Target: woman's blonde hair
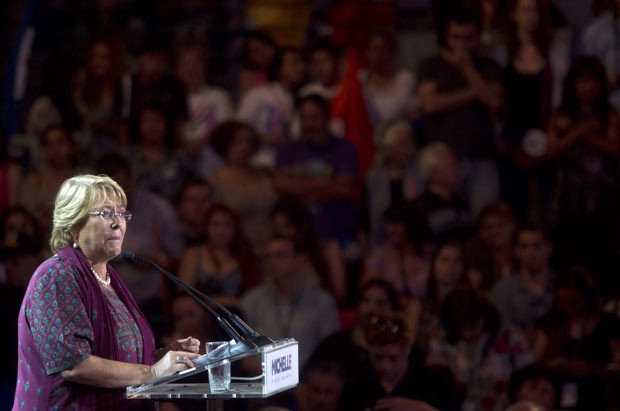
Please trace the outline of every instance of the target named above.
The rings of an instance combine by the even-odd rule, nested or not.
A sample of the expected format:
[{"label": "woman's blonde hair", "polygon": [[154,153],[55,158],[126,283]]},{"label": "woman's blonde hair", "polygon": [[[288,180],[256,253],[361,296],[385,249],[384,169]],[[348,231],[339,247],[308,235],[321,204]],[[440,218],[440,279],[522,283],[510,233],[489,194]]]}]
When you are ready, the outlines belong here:
[{"label": "woman's blonde hair", "polygon": [[108,198],[118,201],[123,208],[128,204],[126,194],[118,183],[106,175],[94,175],[86,174],[72,177],[63,182],[56,196],[53,214],[53,224],[50,242],[50,247],[53,252],[75,242],[75,237],[73,230],[79,227],[83,222],[87,213],[91,212],[93,208],[101,204]]}]

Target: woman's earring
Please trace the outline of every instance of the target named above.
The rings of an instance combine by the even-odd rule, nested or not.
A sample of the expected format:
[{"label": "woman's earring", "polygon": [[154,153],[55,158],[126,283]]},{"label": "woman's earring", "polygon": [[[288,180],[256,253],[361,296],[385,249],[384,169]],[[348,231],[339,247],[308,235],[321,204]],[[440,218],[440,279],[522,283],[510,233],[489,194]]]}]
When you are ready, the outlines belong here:
[{"label": "woman's earring", "polygon": [[77,249],[78,247],[77,241],[74,241],[73,245],[72,246]]}]

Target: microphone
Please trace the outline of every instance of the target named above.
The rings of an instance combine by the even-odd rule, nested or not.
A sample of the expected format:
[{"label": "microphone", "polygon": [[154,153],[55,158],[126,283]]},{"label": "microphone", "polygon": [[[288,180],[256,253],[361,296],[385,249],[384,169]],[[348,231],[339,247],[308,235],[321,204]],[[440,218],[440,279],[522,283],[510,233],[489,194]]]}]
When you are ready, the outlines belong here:
[{"label": "microphone", "polygon": [[[193,362],[199,365],[204,365],[230,357],[245,353],[251,350],[274,342],[273,340],[260,334],[249,326],[240,318],[229,310],[219,302],[186,283],[176,276],[161,267],[152,261],[143,257],[140,257],[131,252],[123,251],[120,256],[126,260],[134,263],[143,262],[153,267],[191,296],[199,305],[211,313],[222,328],[236,343],[220,347],[205,356],[194,359]],[[221,314],[211,307],[205,300],[214,305],[221,311]],[[230,324],[235,324],[235,328]]]}]

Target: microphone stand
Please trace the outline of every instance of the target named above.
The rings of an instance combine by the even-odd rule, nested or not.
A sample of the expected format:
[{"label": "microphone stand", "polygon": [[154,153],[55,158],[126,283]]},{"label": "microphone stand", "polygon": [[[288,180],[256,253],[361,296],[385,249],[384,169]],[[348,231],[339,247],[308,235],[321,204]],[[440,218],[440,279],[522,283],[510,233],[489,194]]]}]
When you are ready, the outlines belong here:
[{"label": "microphone stand", "polygon": [[[216,349],[207,355],[196,358],[193,362],[199,365],[204,365],[230,357],[245,353],[251,350],[274,342],[273,340],[256,332],[240,318],[229,310],[219,302],[196,289],[161,267],[152,261],[129,252],[122,252],[121,257],[126,260],[136,263],[143,262],[153,267],[191,296],[199,305],[211,313],[222,328],[236,343]],[[222,311],[226,318],[224,318],[214,309],[209,304],[205,303],[205,299]],[[229,323],[232,322],[239,330],[239,331]]]}]

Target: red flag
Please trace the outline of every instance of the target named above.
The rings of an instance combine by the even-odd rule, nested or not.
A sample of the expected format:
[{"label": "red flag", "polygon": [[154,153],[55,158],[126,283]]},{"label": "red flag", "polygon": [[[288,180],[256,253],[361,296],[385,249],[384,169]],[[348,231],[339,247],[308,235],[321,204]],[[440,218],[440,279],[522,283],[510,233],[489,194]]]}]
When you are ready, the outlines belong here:
[{"label": "red flag", "polygon": [[364,176],[367,171],[373,165],[375,149],[373,139],[373,128],[370,121],[366,106],[361,82],[358,77],[358,73],[360,66],[358,53],[355,47],[352,47],[348,50],[346,71],[340,86],[338,94],[333,98],[331,103],[332,115],[333,119],[340,119],[344,122],[345,128],[345,136],[354,143],[358,150],[359,170],[359,175]]}]

